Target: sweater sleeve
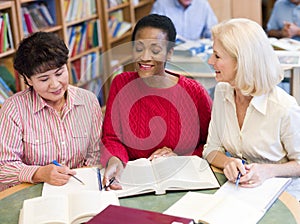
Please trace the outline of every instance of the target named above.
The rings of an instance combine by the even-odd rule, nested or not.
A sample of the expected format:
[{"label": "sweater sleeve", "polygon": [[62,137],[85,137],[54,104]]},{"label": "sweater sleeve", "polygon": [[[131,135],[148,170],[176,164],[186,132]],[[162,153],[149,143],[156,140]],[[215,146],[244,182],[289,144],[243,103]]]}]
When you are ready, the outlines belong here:
[{"label": "sweater sleeve", "polygon": [[[119,109],[115,110],[118,114],[114,116],[117,120],[112,121],[112,108],[113,106],[119,108],[118,103],[119,102],[115,102],[118,92],[122,89],[123,85],[121,82],[122,80],[118,76],[121,76],[121,74],[114,78],[114,79],[111,85],[109,95],[106,106],[106,110],[104,118],[103,126],[101,152],[101,164],[105,167],[108,161],[111,156],[115,156],[125,163],[127,163],[129,159],[127,151],[125,146],[121,140],[118,136],[121,136],[121,123],[120,119],[121,113]],[[113,121],[116,125],[113,125]]]},{"label": "sweater sleeve", "polygon": [[198,95],[197,104],[197,106],[198,114],[200,122],[200,131],[199,142],[196,149],[194,150],[193,155],[196,155],[202,157],[203,148],[206,142],[208,134],[208,129],[211,118],[212,100],[209,95],[207,91],[202,86]]}]

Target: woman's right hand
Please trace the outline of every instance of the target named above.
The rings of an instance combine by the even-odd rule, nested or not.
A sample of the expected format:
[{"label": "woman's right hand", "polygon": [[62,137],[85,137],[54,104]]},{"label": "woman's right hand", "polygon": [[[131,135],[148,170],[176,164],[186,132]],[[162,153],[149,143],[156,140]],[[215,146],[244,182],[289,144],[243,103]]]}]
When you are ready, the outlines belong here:
[{"label": "woman's right hand", "polygon": [[[107,164],[107,166],[105,170],[103,180],[104,188],[107,190],[111,190],[109,189],[116,190],[120,190],[122,189],[121,185],[117,184],[120,179],[121,173],[123,172],[124,168],[122,161],[118,158],[114,156],[110,158]],[[116,178],[115,179],[110,186],[109,183],[112,178]],[[109,187],[106,187],[104,186],[108,186]]]},{"label": "woman's right hand", "polygon": [[33,176],[32,179],[34,183],[45,182],[49,184],[59,186],[63,185],[67,183],[71,176],[76,174],[76,172],[70,169],[66,166],[57,166],[53,164],[49,164],[49,165],[39,167]]},{"label": "woman's right hand", "polygon": [[223,170],[224,174],[228,180],[235,183],[237,177],[239,172],[241,172],[242,175],[244,175],[246,174],[246,170],[244,165],[243,164],[241,159],[233,158],[228,158],[227,162],[225,163],[224,168]]}]

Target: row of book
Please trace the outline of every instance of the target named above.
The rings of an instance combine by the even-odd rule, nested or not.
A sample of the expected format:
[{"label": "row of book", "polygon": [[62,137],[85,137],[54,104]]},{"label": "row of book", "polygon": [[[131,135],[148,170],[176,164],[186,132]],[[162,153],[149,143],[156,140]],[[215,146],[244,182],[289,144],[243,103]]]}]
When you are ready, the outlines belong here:
[{"label": "row of book", "polygon": [[39,3],[41,4],[33,3],[35,4],[30,4],[22,6],[21,9],[22,13],[22,17],[23,31],[25,36],[26,36],[31,33],[37,32],[38,31],[55,25],[55,21],[53,16],[50,12],[46,5],[43,3]]},{"label": "row of book", "polygon": [[0,65],[0,107],[1,107],[5,100],[11,96],[16,92],[15,79],[13,75],[4,65]]},{"label": "row of book", "polygon": [[8,12],[1,13],[0,11],[0,53],[6,52],[7,50],[12,49],[14,48],[14,44],[12,34],[10,22],[10,20]]},{"label": "row of book", "polygon": [[96,9],[95,0],[64,0],[64,4],[65,16],[66,21],[68,22],[81,19],[96,14]]},{"label": "row of book", "polygon": [[128,2],[128,0],[107,0],[107,4],[108,8],[115,7],[121,4]]},{"label": "row of book", "polygon": [[71,83],[75,84],[94,93],[98,96],[98,99],[101,106],[104,105],[103,86],[102,77],[98,74],[103,74],[103,68],[102,63],[101,56],[94,52],[84,56],[79,59],[76,60],[71,63]]},{"label": "row of book", "polygon": [[69,45],[70,56],[72,57],[82,52],[92,48],[95,47],[101,47],[102,45],[101,30],[100,24],[100,20],[94,20],[90,21],[86,21],[74,26],[69,27],[67,31],[68,39],[68,47]]},{"label": "row of book", "polygon": [[121,36],[131,29],[132,25],[130,22],[124,21],[123,12],[122,10],[117,10],[115,11],[110,13],[109,15],[109,19],[108,24],[110,35],[112,37],[119,37]]}]

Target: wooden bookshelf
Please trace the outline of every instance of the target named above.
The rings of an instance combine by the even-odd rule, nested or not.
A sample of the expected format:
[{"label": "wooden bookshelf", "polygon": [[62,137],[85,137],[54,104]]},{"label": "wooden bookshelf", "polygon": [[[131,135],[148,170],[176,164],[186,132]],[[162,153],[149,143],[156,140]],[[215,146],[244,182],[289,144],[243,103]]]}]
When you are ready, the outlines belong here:
[{"label": "wooden bookshelf", "polygon": [[[9,87],[9,89],[15,91],[16,86],[14,84],[15,75],[13,67],[13,57],[16,50],[16,47],[19,42],[19,38],[17,26],[16,15],[16,10],[15,5],[13,1],[0,1],[0,59],[0,76],[3,80]],[[0,85],[1,90],[0,91],[1,95],[0,109],[2,105],[2,100],[7,98],[10,95],[3,93],[3,85]]]},{"label": "wooden bookshelf", "polygon": [[[154,0],[125,0],[120,4],[109,7],[109,0],[103,0],[102,5],[103,31],[108,35],[105,35],[103,44],[105,45],[106,52],[105,59],[107,70],[106,84],[107,90],[106,92],[108,92],[111,81],[116,72],[127,71],[133,70],[132,61],[131,46],[131,35],[136,22],[144,16],[148,15],[151,11]],[[122,35],[115,37],[110,30],[111,22],[110,23],[111,15],[117,13],[115,12],[120,12],[121,16],[121,21],[125,21],[131,24],[130,29]]]},{"label": "wooden bookshelf", "polygon": [[[20,40],[29,35],[28,29],[24,20],[24,8],[28,8],[25,12],[29,12],[36,5],[42,4],[46,6],[55,24],[40,27],[32,32],[40,31],[51,32],[55,33],[64,40],[70,50],[70,57],[68,63],[70,78],[70,83],[85,88],[89,88],[88,85],[100,79],[102,84],[104,101],[106,101],[110,85],[110,75],[113,69],[110,64],[117,62],[127,70],[126,64],[132,59],[130,54],[125,54],[121,51],[118,51],[119,46],[126,43],[130,43],[131,35],[132,30],[137,20],[149,13],[155,0],[131,0],[123,1],[123,3],[113,7],[108,7],[108,0],[9,0],[0,2],[0,12],[8,12],[9,14],[13,37],[14,49],[9,49],[5,52],[0,53],[0,64],[3,63],[13,72],[12,59]],[[70,39],[72,28],[76,27],[84,26],[89,27],[88,23],[93,23],[98,29],[97,35],[98,39],[93,39],[97,45],[92,45],[88,47],[84,47],[72,54],[71,49],[71,43]],[[97,54],[97,60],[101,64],[97,67],[97,71],[90,80],[74,80],[74,64],[79,64],[79,61],[88,58]],[[122,35],[116,37],[112,37],[109,31],[109,15],[118,10],[122,11],[122,19],[130,24],[130,28]],[[86,5],[86,1],[92,1],[88,3],[94,5],[92,12],[78,17],[83,14],[79,11]],[[80,10],[75,13],[76,17],[68,17],[67,8],[72,2],[76,2],[74,8]],[[114,54],[109,53],[116,48],[117,50]],[[27,88],[22,84],[21,90]],[[77,32],[85,29],[78,28]],[[10,58],[9,64],[7,58]]]}]

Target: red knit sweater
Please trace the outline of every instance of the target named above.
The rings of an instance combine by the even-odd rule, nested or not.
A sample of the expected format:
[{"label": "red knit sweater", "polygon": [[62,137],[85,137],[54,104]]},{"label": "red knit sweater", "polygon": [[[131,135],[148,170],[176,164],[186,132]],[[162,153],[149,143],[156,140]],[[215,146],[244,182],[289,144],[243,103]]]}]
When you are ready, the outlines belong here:
[{"label": "red knit sweater", "polygon": [[196,81],[185,77],[174,74],[179,77],[178,83],[174,86],[169,88],[153,88],[146,85],[136,72],[124,72],[114,78],[111,86],[103,124],[102,149],[101,162],[104,166],[111,155],[116,156],[125,162],[139,158],[147,158],[156,150],[165,146],[170,148],[179,155],[195,155],[202,156],[203,146],[206,141],[211,114],[212,101],[204,87]]}]

